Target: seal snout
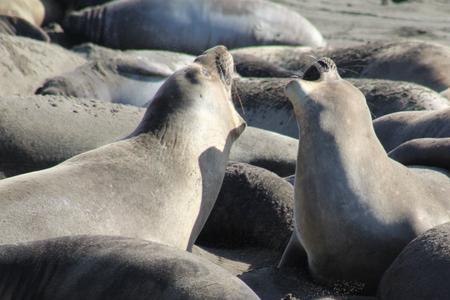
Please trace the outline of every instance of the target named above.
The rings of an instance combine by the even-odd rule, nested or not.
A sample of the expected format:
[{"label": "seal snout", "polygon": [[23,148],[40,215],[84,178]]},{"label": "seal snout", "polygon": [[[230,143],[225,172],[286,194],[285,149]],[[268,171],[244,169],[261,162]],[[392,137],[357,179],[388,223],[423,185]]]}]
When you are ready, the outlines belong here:
[{"label": "seal snout", "polygon": [[340,79],[339,73],[338,73],[336,65],[333,60],[327,57],[323,57],[314,61],[306,70],[303,75],[303,80],[313,81],[333,79]]},{"label": "seal snout", "polygon": [[207,50],[201,55],[195,59],[195,62],[201,64],[205,68],[212,74],[217,74],[225,85],[230,88],[232,82],[232,78],[234,73],[234,63],[232,55],[228,51],[226,47],[220,45]]}]

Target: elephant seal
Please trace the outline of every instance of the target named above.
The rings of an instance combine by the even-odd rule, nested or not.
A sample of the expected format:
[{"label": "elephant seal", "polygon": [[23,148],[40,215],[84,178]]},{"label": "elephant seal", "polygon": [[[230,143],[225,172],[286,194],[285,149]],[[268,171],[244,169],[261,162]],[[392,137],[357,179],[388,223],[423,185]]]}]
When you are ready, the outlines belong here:
[{"label": "elephant seal", "polygon": [[[285,78],[236,78],[234,83],[233,94],[233,101],[240,114],[245,118],[247,123],[252,126],[272,131],[295,138],[298,138],[298,127],[292,111],[292,106],[284,93],[284,88],[291,79]],[[438,110],[449,107],[449,101],[430,89],[411,83],[387,80],[359,79],[349,79],[349,81],[362,91],[365,97],[373,118],[379,117],[383,115],[406,110]],[[318,74],[309,74],[313,71],[309,71],[302,75],[305,78],[317,76]]]},{"label": "elephant seal", "polygon": [[236,277],[205,259],[184,251],[149,241],[112,236],[71,236],[53,239],[0,246],[0,297],[5,300],[24,299],[59,300],[81,299],[98,300],[103,299],[120,300],[177,299],[199,300],[204,299],[259,299],[253,291]]},{"label": "elephant seal", "polygon": [[119,140],[123,138],[136,128],[145,113],[144,109],[135,107],[101,102],[89,99],[72,98],[57,96],[31,96],[21,97],[15,96],[7,97],[0,97],[0,171],[5,178],[20,174],[52,167],[76,155]]},{"label": "elephant seal", "polygon": [[22,37],[0,34],[0,76],[2,79],[0,82],[0,96],[10,96],[14,95],[21,96],[32,95],[37,88],[44,82],[46,78],[68,71],[86,63],[86,60],[80,56],[59,46],[43,42]]},{"label": "elephant seal", "polygon": [[450,296],[450,287],[447,280],[450,276],[450,223],[446,223],[429,230],[412,241],[407,245],[385,273],[378,289],[378,298],[382,300],[396,300],[443,299],[448,299]]},{"label": "elephant seal", "polygon": [[219,192],[231,146],[245,128],[245,123],[234,109],[231,99],[231,78],[233,74],[233,59],[223,46],[219,46],[205,52],[189,66],[173,74],[161,87],[137,128],[125,139],[78,155],[52,168],[9,178],[0,181],[0,216],[2,223],[0,230],[0,243],[12,243],[67,235],[86,234],[121,235],[155,241],[182,249],[188,249],[193,245],[211,210]]},{"label": "elephant seal", "polygon": [[445,138],[450,137],[450,108],[434,111],[420,111],[400,112],[391,114],[378,118],[373,121],[375,132],[378,138],[387,152],[392,150],[401,144],[409,140],[421,138]]},{"label": "elephant seal", "polygon": [[[340,78],[336,66],[331,59],[321,58],[314,66],[321,76],[317,81],[293,80],[286,86],[286,94],[292,103],[300,129],[299,147],[295,183],[295,204],[294,208],[295,234],[306,251],[310,270],[314,277],[323,282],[331,282],[337,280],[359,281],[365,284],[367,293],[374,290],[383,273],[408,242],[426,230],[450,220],[450,178],[448,173],[431,168],[407,167],[389,158],[375,134],[364,95],[350,83]],[[284,261],[280,265],[289,265],[289,261]]]},{"label": "elephant seal", "polygon": [[0,15],[0,33],[15,36],[21,36],[42,41],[49,42],[50,38],[45,31],[23,19],[14,16],[10,16]]},{"label": "elephant seal", "polygon": [[[325,43],[319,31],[307,20],[297,13],[281,5],[262,0],[249,0],[245,1],[235,0],[224,1],[216,0],[119,0],[69,14],[63,23],[64,29],[71,34],[85,36],[89,41],[112,48],[121,49],[155,49],[168,50],[196,54],[218,44],[223,44],[229,48],[268,44],[323,46]],[[110,32],[116,33],[111,36]],[[152,38],[141,38],[147,36]]]},{"label": "elephant seal", "polygon": [[416,83],[440,92],[450,87],[450,47],[435,43],[412,40],[403,40],[399,41],[381,41],[371,42],[357,46],[333,48],[289,47],[275,46],[251,47],[235,50],[231,53],[247,54],[255,56],[264,61],[292,71],[305,71],[316,58],[326,56],[334,60],[342,77],[349,78],[363,78],[396,80]]},{"label": "elephant seal", "polygon": [[389,157],[405,165],[421,165],[445,169],[450,172],[450,138],[422,138],[410,140],[400,145],[388,153]]},{"label": "elephant seal", "polygon": [[142,107],[147,105],[152,99],[165,80],[177,70],[187,66],[194,60],[189,56],[185,56],[175,53],[171,56],[171,52],[159,51],[140,51],[143,53],[127,53],[119,54],[113,58],[91,61],[84,65],[70,72],[48,79],[41,87],[36,90],[36,94],[47,95],[58,95],[82,98],[92,98],[108,102],[132,105]]},{"label": "elephant seal", "polygon": [[287,176],[295,173],[295,168],[297,156],[298,140],[287,136],[282,135],[266,130],[254,127],[248,126],[238,140],[234,143],[230,153],[230,161],[246,163],[263,168],[275,173],[279,176]]},{"label": "elephant seal", "polygon": [[282,251],[290,237],[293,229],[293,200],[294,194],[293,187],[287,182],[275,174],[262,168],[242,163],[230,162],[227,167],[222,187],[214,207],[198,239],[197,244],[217,248],[232,248],[257,247],[278,251]]},{"label": "elephant seal", "polygon": [[44,5],[41,0],[13,0],[15,1],[7,0],[0,0],[0,15],[3,15],[20,18],[38,27],[43,23],[45,15],[45,9]]}]

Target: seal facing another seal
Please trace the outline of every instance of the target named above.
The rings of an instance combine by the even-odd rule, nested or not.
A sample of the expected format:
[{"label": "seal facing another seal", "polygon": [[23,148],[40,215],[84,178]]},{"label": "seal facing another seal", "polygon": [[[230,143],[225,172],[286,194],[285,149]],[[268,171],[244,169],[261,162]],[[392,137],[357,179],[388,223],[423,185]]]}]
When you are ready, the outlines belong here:
[{"label": "seal facing another seal", "polygon": [[286,86],[286,93],[292,104],[301,130],[295,182],[295,231],[308,256],[308,263],[313,275],[321,281],[347,280],[364,282],[368,290],[375,288],[381,276],[407,243],[425,230],[450,220],[450,179],[448,174],[433,169],[406,167],[388,157],[375,134],[364,95],[350,83],[341,79],[332,60],[324,58],[317,61],[314,67],[318,69],[320,77],[317,81],[293,80]]},{"label": "seal facing another seal", "polygon": [[2,224],[0,231],[0,244],[11,243],[68,235],[87,234],[116,235],[142,238],[183,249],[190,248],[196,239],[214,204],[221,186],[231,146],[245,127],[245,123],[234,109],[231,99],[231,80],[234,67],[232,57],[224,47],[220,46],[207,51],[197,58],[193,64],[175,73],[161,87],[136,130],[126,139],[76,156],[50,169],[18,176],[0,181],[0,217]]}]

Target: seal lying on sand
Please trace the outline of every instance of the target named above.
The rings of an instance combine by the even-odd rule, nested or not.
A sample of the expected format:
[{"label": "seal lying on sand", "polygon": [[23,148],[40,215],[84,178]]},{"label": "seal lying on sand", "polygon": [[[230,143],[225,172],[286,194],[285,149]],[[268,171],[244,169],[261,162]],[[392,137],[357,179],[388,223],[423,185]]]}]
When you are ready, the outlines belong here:
[{"label": "seal lying on sand", "polygon": [[0,180],[0,217],[2,224],[0,231],[0,244],[48,238],[65,235],[86,234],[121,235],[150,240],[184,249],[191,248],[214,204],[221,186],[231,146],[245,127],[245,123],[234,109],[231,99],[231,79],[233,72],[233,59],[224,47],[219,46],[208,51],[197,58],[193,64],[177,72],[162,86],[138,127],[127,139],[78,155],[50,169]]},{"label": "seal lying on sand", "polygon": [[[248,125],[272,131],[296,138],[298,137],[298,127],[293,114],[292,106],[284,93],[284,86],[293,79],[279,78],[237,78],[234,80],[233,95],[233,100],[237,109],[240,113],[245,118]],[[436,110],[449,107],[449,101],[434,91],[422,86],[416,84],[405,82],[387,80],[359,79],[349,79],[349,81],[359,89],[364,94],[373,118],[395,112],[407,110]],[[312,72],[306,72],[303,76],[314,78],[314,74],[309,74]]]},{"label": "seal lying on sand", "polygon": [[292,71],[305,71],[311,63],[318,57],[328,56],[334,60],[342,76],[347,78],[351,77],[396,80],[412,82],[428,87],[438,92],[445,90],[450,87],[450,47],[435,43],[420,41],[406,40],[404,41],[376,41],[356,46],[337,48],[286,47],[278,46],[252,47],[234,50],[231,54],[247,54],[255,56],[266,63],[272,63]]},{"label": "seal lying on sand", "polygon": [[410,300],[433,299],[448,299],[450,296],[450,287],[447,280],[450,276],[450,223],[446,223],[429,230],[415,239],[407,245],[385,273],[378,289],[378,297],[382,300]]},{"label": "seal lying on sand", "polygon": [[120,300],[177,299],[195,300],[206,299],[224,299],[235,300],[259,299],[252,290],[236,277],[205,259],[181,250],[152,242],[142,240],[111,236],[72,236],[20,244],[0,246],[0,296],[2,300],[32,299],[51,300],[71,300],[80,299],[99,300],[103,299]]},{"label": "seal lying on sand", "polygon": [[[364,282],[369,291],[375,288],[381,276],[407,243],[426,230],[450,220],[450,178],[448,174],[433,169],[406,167],[389,158],[375,135],[366,101],[362,93],[348,82],[340,78],[333,61],[325,58],[317,61],[315,65],[321,77],[316,81],[294,80],[287,85],[286,92],[293,106],[300,129],[300,140],[295,183],[295,233],[306,251],[311,272],[319,281],[347,280]],[[290,265],[287,260],[281,264]]]},{"label": "seal lying on sand", "polygon": [[421,138],[443,138],[450,137],[450,108],[434,111],[420,111],[400,112],[387,115],[374,120],[373,125],[378,138],[387,152],[388,152],[405,142],[409,140]]},{"label": "seal lying on sand", "polygon": [[0,97],[0,173],[7,177],[51,167],[81,153],[119,140],[123,138],[136,128],[145,113],[144,109],[131,106],[101,102],[88,99],[72,98],[57,96],[38,96],[34,95],[25,97],[14,96],[10,97]]},{"label": "seal lying on sand", "polygon": [[165,80],[176,71],[190,64],[193,60],[188,56],[184,57],[177,53],[173,53],[172,59],[169,52],[160,53],[164,51],[140,51],[140,54],[125,53],[119,54],[113,58],[91,61],[84,65],[70,72],[48,79],[36,92],[36,94],[49,95],[59,95],[82,98],[92,98],[108,102],[126,104],[137,106],[146,106],[152,99]]},{"label": "seal lying on sand", "polygon": [[43,41],[48,42],[51,40],[45,31],[23,19],[13,16],[8,16],[0,15],[0,33],[15,36],[21,36]]},{"label": "seal lying on sand", "polygon": [[158,49],[197,54],[217,44],[223,44],[230,48],[242,47],[252,45],[274,44],[295,45],[321,46],[325,44],[321,34],[310,22],[297,13],[281,5],[262,0],[230,0],[226,1],[216,0],[119,0],[71,13],[63,23],[64,30],[78,36],[83,35],[91,41],[111,48],[126,49]]},{"label": "seal lying on sand", "polygon": [[0,76],[2,79],[0,82],[0,96],[25,95],[32,95],[37,88],[44,82],[46,78],[71,70],[85,63],[85,59],[70,51],[56,45],[21,37],[0,34]]},{"label": "seal lying on sand", "polygon": [[445,169],[450,172],[450,138],[422,138],[410,140],[400,145],[388,153],[389,157],[405,165],[420,165]]}]

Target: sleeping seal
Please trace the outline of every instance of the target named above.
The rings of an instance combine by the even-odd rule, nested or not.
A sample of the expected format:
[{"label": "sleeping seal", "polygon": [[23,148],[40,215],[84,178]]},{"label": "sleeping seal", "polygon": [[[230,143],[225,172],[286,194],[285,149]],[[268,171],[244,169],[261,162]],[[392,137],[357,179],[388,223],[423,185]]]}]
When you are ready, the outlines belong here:
[{"label": "sleeping seal", "polygon": [[234,109],[231,99],[231,80],[233,73],[233,59],[222,45],[209,50],[199,57],[189,66],[175,73],[161,87],[137,128],[125,139],[76,156],[52,168],[5,179],[0,182],[0,217],[2,224],[0,231],[0,244],[11,243],[68,235],[85,234],[118,235],[141,238],[184,249],[190,248],[196,239],[214,204],[221,186],[231,146],[245,128],[245,123]]},{"label": "sleeping seal", "polygon": [[450,108],[433,111],[415,111],[392,113],[376,119],[373,122],[375,133],[385,149],[388,152],[405,142],[409,140],[421,138],[443,138],[450,137]]},{"label": "sleeping seal", "polygon": [[47,95],[58,95],[82,98],[92,98],[107,102],[117,103],[138,106],[146,106],[152,99],[165,80],[176,71],[190,64],[194,60],[190,56],[164,51],[146,51],[142,50],[131,53],[122,52],[111,58],[94,60],[67,73],[48,79],[41,87],[37,89],[36,94]]},{"label": "sleeping seal", "polygon": [[[295,182],[295,233],[306,251],[311,272],[319,281],[328,282],[339,280],[359,281],[366,284],[367,291],[373,290],[384,272],[407,243],[426,230],[450,220],[450,179],[449,174],[431,168],[407,167],[389,158],[375,134],[364,95],[350,83],[340,78],[335,65],[329,58],[318,59],[315,65],[320,75],[317,81],[293,80],[286,86],[286,94],[292,103],[300,129],[300,139]],[[282,265],[290,262],[284,261]]]},{"label": "sleeping seal", "polygon": [[421,138],[410,140],[400,145],[388,153],[389,157],[405,165],[420,165],[445,169],[450,172],[450,138]]},{"label": "sleeping seal", "polygon": [[436,43],[413,40],[402,40],[400,41],[381,41],[371,42],[355,46],[330,48],[291,47],[275,46],[251,47],[234,50],[231,54],[248,55],[253,55],[264,61],[292,71],[305,71],[311,63],[318,57],[327,56],[334,60],[343,78],[363,78],[397,80],[411,82],[425,86],[440,93],[450,87],[450,47]]},{"label": "sleeping seal", "polygon": [[126,49],[159,49],[198,54],[207,49],[218,44],[223,44],[230,48],[242,47],[252,45],[277,44],[292,45],[323,46],[325,43],[321,34],[310,22],[297,13],[281,5],[262,0],[230,0],[226,1],[216,0],[119,0],[68,14],[63,24],[65,31],[86,37],[91,41],[111,48]]},{"label": "sleeping seal", "polygon": [[236,277],[205,259],[184,251],[149,241],[112,236],[71,236],[39,241],[0,246],[0,296],[2,300],[32,299],[49,300],[76,300],[80,299],[99,300],[106,299],[115,300],[184,299],[188,300],[221,299],[236,300],[259,299],[252,290]]}]

